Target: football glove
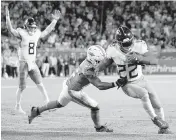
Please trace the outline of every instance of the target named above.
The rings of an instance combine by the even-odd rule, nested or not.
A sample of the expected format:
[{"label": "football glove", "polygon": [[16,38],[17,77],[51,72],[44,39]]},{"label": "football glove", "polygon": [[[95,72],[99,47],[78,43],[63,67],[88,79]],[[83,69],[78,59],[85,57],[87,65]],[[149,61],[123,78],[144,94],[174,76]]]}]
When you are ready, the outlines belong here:
[{"label": "football glove", "polygon": [[128,82],[127,77],[123,77],[125,78],[121,78],[116,81],[115,84],[116,86],[117,84],[118,88],[125,86],[127,83]]},{"label": "football glove", "polygon": [[52,13],[52,18],[56,20],[59,20],[61,16],[61,12],[59,10],[55,10],[54,13],[53,15]]}]

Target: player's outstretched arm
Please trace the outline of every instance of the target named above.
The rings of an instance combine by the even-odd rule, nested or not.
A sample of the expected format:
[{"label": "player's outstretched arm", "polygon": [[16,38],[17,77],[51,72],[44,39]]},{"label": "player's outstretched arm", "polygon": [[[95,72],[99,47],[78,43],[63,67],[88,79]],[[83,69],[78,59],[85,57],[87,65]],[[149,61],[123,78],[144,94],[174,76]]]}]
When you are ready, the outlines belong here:
[{"label": "player's outstretched arm", "polygon": [[95,72],[96,71],[97,72],[102,71],[106,69],[108,67],[113,63],[113,59],[106,58],[100,62],[96,68]]},{"label": "player's outstretched arm", "polygon": [[125,79],[119,79],[115,82],[110,83],[106,82],[102,82],[97,76],[91,76],[87,77],[87,78],[91,84],[92,84],[100,90],[106,90],[114,87],[118,87],[119,88],[123,86],[127,83],[127,80]]},{"label": "player's outstretched arm", "polygon": [[60,19],[61,15],[60,11],[58,10],[56,10],[55,9],[54,14],[52,14],[53,21],[52,19],[52,21],[43,32],[42,32],[40,37],[42,38],[48,35],[54,28],[58,20]]},{"label": "player's outstretched arm", "polygon": [[18,31],[14,29],[13,28],[11,24],[9,13],[8,5],[5,6],[6,16],[6,24],[8,29],[14,36],[19,37],[20,37],[20,35]]}]

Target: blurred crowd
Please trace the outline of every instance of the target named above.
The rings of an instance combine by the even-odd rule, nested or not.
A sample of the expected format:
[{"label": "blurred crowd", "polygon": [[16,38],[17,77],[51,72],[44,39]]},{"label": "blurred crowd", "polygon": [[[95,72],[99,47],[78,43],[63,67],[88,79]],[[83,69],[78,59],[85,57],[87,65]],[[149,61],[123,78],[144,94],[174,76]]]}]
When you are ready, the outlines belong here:
[{"label": "blurred crowd", "polygon": [[[10,53],[10,58],[15,56],[16,49],[12,49],[9,47],[15,48],[19,48],[19,41],[8,32],[5,23],[5,10],[4,6],[7,2],[9,4],[10,16],[13,28],[22,27],[24,22],[29,17],[33,17],[36,21],[39,28],[43,31],[51,21],[51,15],[55,9],[59,9],[61,11],[62,15],[61,19],[57,22],[55,29],[50,35],[38,42],[38,51],[45,49],[44,48],[57,49],[61,48],[68,49],[76,49],[81,48],[86,49],[89,45],[96,44],[104,45],[108,41],[113,39],[114,33],[119,25],[125,25],[131,29],[137,39],[142,39],[146,41],[150,47],[158,51],[162,49],[176,49],[176,1],[18,1],[4,2],[1,2],[1,43],[2,49],[1,64],[4,64],[7,72],[9,63],[11,63],[11,60],[7,61],[4,56]],[[43,76],[51,75],[51,73],[58,76],[62,73],[58,71],[63,71],[62,74],[67,75],[68,71],[67,64],[70,70],[73,62],[70,61],[70,56],[66,56],[62,57],[58,55],[54,57],[52,53],[47,53],[52,55],[46,55],[46,58],[41,57],[41,60],[38,62]],[[76,64],[78,64],[78,58],[75,58]],[[11,69],[8,71],[15,71]],[[108,70],[109,72],[115,70]]]},{"label": "blurred crowd", "polygon": [[[33,2],[25,1],[15,1],[13,2],[9,2],[10,15],[13,27],[15,28],[23,25],[25,19],[30,16],[34,17],[39,27],[42,30],[49,24],[51,19],[51,15],[55,9],[60,9],[62,16],[61,20],[57,24],[55,29],[50,36],[44,39],[39,42],[39,46],[54,47],[82,48],[86,48],[90,45],[96,43],[104,44],[108,40],[113,38],[113,34],[116,29],[119,25],[125,25],[129,27],[135,35],[136,37],[147,41],[147,42],[160,44],[162,48],[172,47],[176,47],[176,1],[110,1],[31,1]],[[5,17],[4,6],[5,2],[2,2],[1,12],[1,29],[2,35],[8,35],[7,29],[5,25]]]},{"label": "blurred crowd", "polygon": [[[53,52],[49,54],[47,53],[38,53],[36,60],[36,63],[39,68],[42,77],[65,77],[70,76],[77,67],[85,60],[86,56],[86,54],[84,53],[80,53],[78,54],[74,53],[61,55],[57,53]],[[18,77],[18,64],[19,62],[17,53],[17,49],[11,46],[10,49],[4,51],[3,55],[1,55],[1,67],[2,65],[1,72],[1,77],[8,78],[14,78]],[[106,70],[104,72],[105,75],[111,75],[115,73],[116,73],[116,65],[112,65]]]}]

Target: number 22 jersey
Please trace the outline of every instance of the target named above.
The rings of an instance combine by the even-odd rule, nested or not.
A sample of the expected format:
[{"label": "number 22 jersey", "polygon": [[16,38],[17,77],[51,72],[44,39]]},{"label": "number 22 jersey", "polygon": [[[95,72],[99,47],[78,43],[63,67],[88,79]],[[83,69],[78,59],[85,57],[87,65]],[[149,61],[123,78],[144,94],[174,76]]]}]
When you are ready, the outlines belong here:
[{"label": "number 22 jersey", "polygon": [[[140,65],[134,64],[130,64],[126,62],[127,58],[126,59],[126,54],[121,51],[118,43],[113,43],[109,45],[106,51],[107,53],[107,58],[112,59],[116,63],[118,70],[118,72],[121,78],[123,77],[127,77],[128,81],[134,81],[140,79],[143,74],[142,73],[142,66]],[[146,41],[138,40],[134,40],[134,42],[131,49],[131,52],[135,52],[140,54],[144,54],[144,53],[148,52],[148,48],[146,43],[144,42]]]},{"label": "number 22 jersey", "polygon": [[19,60],[24,61],[31,61],[29,62],[35,61],[36,57],[36,49],[38,41],[41,35],[41,32],[38,28],[36,31],[33,35],[29,35],[28,31],[26,29],[18,28],[17,29],[17,33],[18,31],[21,40],[19,50]]}]

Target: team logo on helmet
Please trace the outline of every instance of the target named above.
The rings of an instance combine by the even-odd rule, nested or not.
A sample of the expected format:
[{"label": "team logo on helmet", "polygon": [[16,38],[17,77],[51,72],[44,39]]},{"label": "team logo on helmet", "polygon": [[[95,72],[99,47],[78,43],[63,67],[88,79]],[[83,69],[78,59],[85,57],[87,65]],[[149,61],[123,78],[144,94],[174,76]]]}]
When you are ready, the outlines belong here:
[{"label": "team logo on helmet", "polygon": [[94,65],[96,65],[106,57],[106,53],[104,49],[99,45],[93,45],[89,47],[87,51],[87,60],[89,61]]}]

